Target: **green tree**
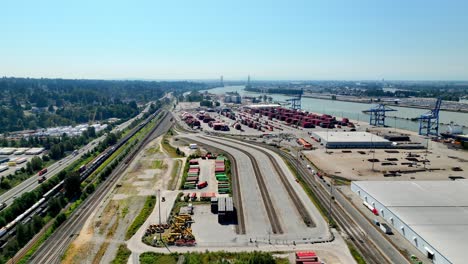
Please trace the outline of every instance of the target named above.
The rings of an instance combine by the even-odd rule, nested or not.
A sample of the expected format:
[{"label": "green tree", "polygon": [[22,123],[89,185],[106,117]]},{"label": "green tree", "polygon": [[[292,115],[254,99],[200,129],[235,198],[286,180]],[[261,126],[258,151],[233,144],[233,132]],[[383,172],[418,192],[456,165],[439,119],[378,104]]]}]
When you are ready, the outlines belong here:
[{"label": "green tree", "polygon": [[49,210],[49,214],[52,216],[54,216],[58,214],[62,208],[62,205],[60,199],[56,197],[53,198],[49,200],[51,201],[48,202]]},{"label": "green tree", "polygon": [[63,157],[63,150],[59,144],[54,144],[51,148],[49,152],[49,156],[53,159],[56,160],[58,160]]},{"label": "green tree", "polygon": [[32,226],[34,233],[36,233],[40,231],[43,226],[43,220],[40,216],[36,215],[34,217],[33,215],[32,222]]},{"label": "green tree", "polygon": [[16,237],[19,244],[21,246],[25,245],[29,240],[31,236],[31,234],[30,230],[27,225],[26,225],[19,223],[16,227]]},{"label": "green tree", "polygon": [[36,156],[31,159],[31,167],[33,171],[36,171],[42,169],[43,165],[43,160],[39,157]]},{"label": "green tree", "polygon": [[80,176],[78,172],[71,172],[65,177],[64,186],[66,195],[71,198],[81,193],[81,183]]}]

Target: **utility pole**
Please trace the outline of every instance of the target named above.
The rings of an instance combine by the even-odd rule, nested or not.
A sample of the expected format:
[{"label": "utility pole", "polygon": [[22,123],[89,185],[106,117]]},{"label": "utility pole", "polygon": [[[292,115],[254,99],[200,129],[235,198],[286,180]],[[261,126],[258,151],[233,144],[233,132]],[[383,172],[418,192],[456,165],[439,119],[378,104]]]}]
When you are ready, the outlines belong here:
[{"label": "utility pole", "polygon": [[[158,189],[158,197],[159,203],[158,201],[159,205],[158,203],[159,215],[159,224],[160,228],[162,226],[161,219],[161,200],[160,189]],[[163,242],[162,238],[162,234],[160,231],[159,235],[160,233],[160,239],[161,243]]]},{"label": "utility pole", "polygon": [[428,152],[429,144],[429,137],[427,137],[426,140],[426,147],[425,156],[424,165],[424,169],[426,169],[426,165]]},{"label": "utility pole", "polygon": [[328,153],[328,134],[329,128],[327,125],[326,136],[326,141],[327,141],[325,145],[327,155]]},{"label": "utility pole", "polygon": [[373,135],[371,132],[371,144],[373,153],[372,164],[372,171],[375,171],[375,147],[373,141]]},{"label": "utility pole", "polygon": [[331,217],[332,207],[333,190],[333,185],[334,175],[332,175],[332,178],[330,182],[330,192],[329,209],[329,216],[328,214],[329,220],[329,225],[331,228],[332,215]]}]

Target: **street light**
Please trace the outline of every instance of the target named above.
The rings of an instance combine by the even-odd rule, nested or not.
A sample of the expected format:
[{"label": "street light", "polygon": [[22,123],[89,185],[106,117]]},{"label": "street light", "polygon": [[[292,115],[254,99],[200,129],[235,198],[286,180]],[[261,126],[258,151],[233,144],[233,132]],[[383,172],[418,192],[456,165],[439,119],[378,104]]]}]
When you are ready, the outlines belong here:
[{"label": "street light", "polygon": [[429,144],[429,137],[427,137],[426,140],[426,148],[424,162],[424,170],[426,169],[426,165],[428,152]]},{"label": "street light", "polygon": [[[158,196],[159,202],[158,206],[159,212],[159,227],[163,226],[162,225],[161,220],[161,200],[160,189],[156,190],[158,191]],[[160,231],[159,235],[160,233],[160,239],[161,243],[163,242],[162,239],[162,234]]]}]

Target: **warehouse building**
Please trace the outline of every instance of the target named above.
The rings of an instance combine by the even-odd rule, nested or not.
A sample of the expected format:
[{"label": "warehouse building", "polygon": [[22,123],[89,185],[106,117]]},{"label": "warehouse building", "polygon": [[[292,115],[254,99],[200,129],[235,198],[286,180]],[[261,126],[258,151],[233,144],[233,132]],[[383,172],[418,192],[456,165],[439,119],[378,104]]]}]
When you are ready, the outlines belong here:
[{"label": "warehouse building", "polygon": [[398,233],[405,237],[410,243],[435,263],[466,263],[466,251],[468,247],[468,180],[457,180],[455,181],[360,181],[352,182],[351,188],[363,201],[368,207],[373,207],[392,229],[393,233]]},{"label": "warehouse building", "polygon": [[322,131],[318,132],[312,132],[320,141],[329,148],[388,148],[392,146],[392,142],[379,136],[366,132],[347,132]]}]

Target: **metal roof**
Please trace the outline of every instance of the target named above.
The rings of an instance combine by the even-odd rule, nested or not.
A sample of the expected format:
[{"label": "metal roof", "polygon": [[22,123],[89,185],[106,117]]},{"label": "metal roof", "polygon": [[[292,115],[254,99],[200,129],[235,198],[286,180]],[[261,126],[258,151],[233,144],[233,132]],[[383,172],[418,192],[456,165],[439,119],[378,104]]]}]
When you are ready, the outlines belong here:
[{"label": "metal roof", "polygon": [[381,203],[389,210],[445,257],[453,263],[464,263],[466,259],[465,251],[468,247],[468,180],[458,180],[454,181],[358,181],[353,183]]},{"label": "metal roof", "polygon": [[323,141],[331,143],[337,143],[344,142],[342,143],[350,142],[357,143],[355,142],[365,143],[369,143],[390,142],[390,141],[379,136],[366,132],[341,132],[327,131],[329,132],[324,131],[312,132],[320,137]]}]

